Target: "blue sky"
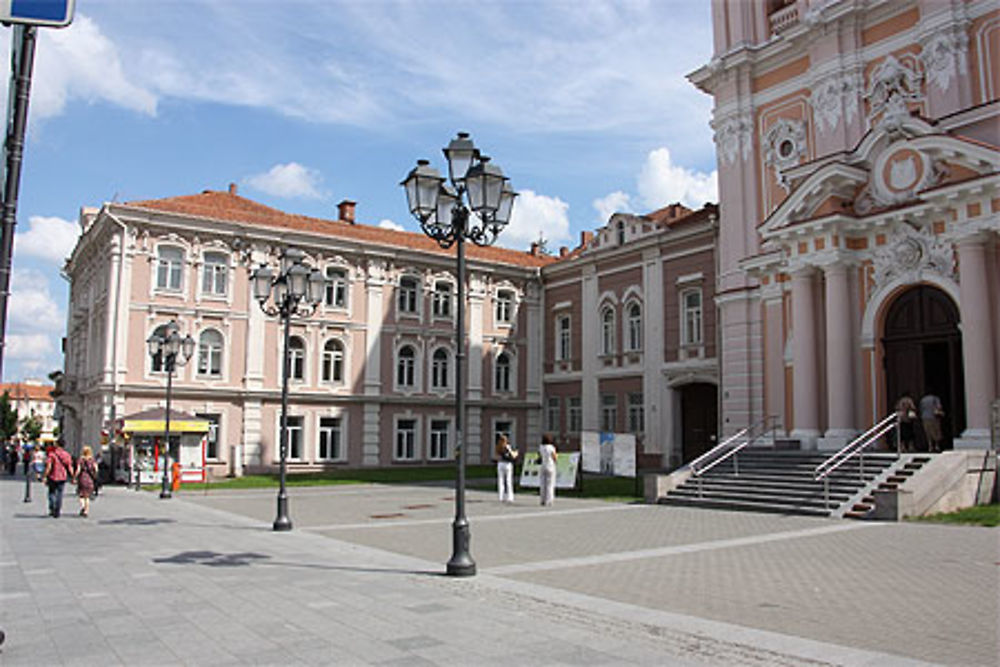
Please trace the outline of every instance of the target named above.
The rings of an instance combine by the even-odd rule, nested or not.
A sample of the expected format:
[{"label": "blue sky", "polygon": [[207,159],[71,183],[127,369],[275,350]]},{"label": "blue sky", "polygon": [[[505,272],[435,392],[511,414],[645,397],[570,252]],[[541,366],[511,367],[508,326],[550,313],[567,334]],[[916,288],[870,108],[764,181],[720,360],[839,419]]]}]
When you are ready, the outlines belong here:
[{"label": "blue sky", "polygon": [[[355,200],[359,222],[416,230],[398,183],[420,157],[443,169],[442,149],[458,130],[469,131],[477,145],[504,169],[521,195],[501,244],[522,249],[542,234],[552,249],[575,245],[581,231],[598,228],[613,211],[646,212],[679,200],[692,207],[717,198],[709,99],[683,77],[711,58],[710,6],[707,0],[602,1],[598,0],[412,0],[168,0],[77,0],[76,21],[66,30],[42,29],[37,54],[19,206],[3,380],[43,377],[63,364],[58,344],[65,328],[67,285],[58,273],[78,234],[79,207],[189,194],[237,183],[241,195],[290,212],[332,218],[341,199]],[[1,28],[0,48],[9,53],[10,28]]]}]

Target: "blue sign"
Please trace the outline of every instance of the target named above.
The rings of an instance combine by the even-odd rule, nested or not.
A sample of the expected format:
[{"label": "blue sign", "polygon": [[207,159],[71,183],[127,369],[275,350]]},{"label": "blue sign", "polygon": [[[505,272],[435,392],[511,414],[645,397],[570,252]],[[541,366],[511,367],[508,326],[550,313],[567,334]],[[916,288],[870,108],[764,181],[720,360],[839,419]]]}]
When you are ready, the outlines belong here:
[{"label": "blue sign", "polygon": [[75,0],[0,0],[0,22],[56,27],[67,26],[72,20]]}]

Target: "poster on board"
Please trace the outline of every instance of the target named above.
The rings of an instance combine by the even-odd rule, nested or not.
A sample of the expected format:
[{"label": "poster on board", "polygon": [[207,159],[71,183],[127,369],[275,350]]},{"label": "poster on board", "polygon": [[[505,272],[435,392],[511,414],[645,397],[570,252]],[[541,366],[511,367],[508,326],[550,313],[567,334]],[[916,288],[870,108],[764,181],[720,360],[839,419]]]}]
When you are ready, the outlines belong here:
[{"label": "poster on board", "polygon": [[636,440],[634,434],[583,431],[581,435],[581,443],[583,471],[612,476],[636,477]]},{"label": "poster on board", "polygon": [[[581,456],[579,452],[570,452],[558,454],[556,485],[556,489],[575,489]],[[538,452],[530,452],[525,455],[521,473],[520,484],[521,488],[538,488],[540,484],[540,456]]]}]

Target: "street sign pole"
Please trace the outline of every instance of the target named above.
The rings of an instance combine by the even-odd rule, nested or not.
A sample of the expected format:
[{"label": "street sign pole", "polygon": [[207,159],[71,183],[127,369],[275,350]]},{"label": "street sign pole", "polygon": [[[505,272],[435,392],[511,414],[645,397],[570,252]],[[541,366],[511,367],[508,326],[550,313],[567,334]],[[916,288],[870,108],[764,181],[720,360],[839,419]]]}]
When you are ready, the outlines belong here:
[{"label": "street sign pole", "polygon": [[[2,378],[6,343],[6,327],[13,245],[21,169],[23,156],[37,29],[34,25],[16,25],[12,37],[12,75],[10,95],[13,102],[8,120],[5,147],[5,177],[4,181],[0,249],[0,378]],[[19,37],[19,42],[14,41]]]}]

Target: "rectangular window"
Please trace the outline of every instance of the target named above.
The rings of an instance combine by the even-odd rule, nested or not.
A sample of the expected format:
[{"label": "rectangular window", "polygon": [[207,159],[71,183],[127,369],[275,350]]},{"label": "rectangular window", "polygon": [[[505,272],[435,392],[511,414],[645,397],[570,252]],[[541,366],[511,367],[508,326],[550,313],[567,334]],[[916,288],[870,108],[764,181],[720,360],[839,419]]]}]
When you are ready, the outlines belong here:
[{"label": "rectangular window", "polygon": [[582,420],[581,397],[567,397],[567,417],[568,421],[567,430],[570,432],[580,432],[582,429]]},{"label": "rectangular window", "polygon": [[415,444],[416,442],[416,420],[412,419],[402,419],[397,421],[396,426],[396,431],[394,457],[397,460],[415,460],[416,456]]},{"label": "rectangular window", "polygon": [[303,438],[303,422],[304,418],[301,416],[288,416],[288,459],[293,460],[301,460],[303,452],[302,448]]},{"label": "rectangular window", "polygon": [[443,282],[439,282],[435,284],[432,304],[432,310],[434,317],[447,318],[451,316],[451,284]]},{"label": "rectangular window", "polygon": [[222,253],[205,253],[202,278],[202,292],[209,295],[221,296],[225,296],[227,292],[228,256]]},{"label": "rectangular window", "polygon": [[326,270],[326,279],[324,303],[327,307],[341,308],[345,308],[347,304],[347,281],[345,271],[329,267]]},{"label": "rectangular window", "polygon": [[435,460],[442,460],[449,458],[449,444],[450,420],[431,420],[430,426],[429,458]]},{"label": "rectangular window", "polygon": [[221,418],[220,414],[206,414],[198,413],[196,416],[208,422],[209,427],[206,437],[206,442],[205,455],[206,459],[213,460],[219,458],[219,430]]},{"label": "rectangular window", "polygon": [[513,429],[512,422],[504,420],[494,422],[494,429],[493,438],[490,442],[491,444],[495,443],[498,436],[502,435],[506,436],[512,447],[517,448],[517,446],[514,440],[512,432]]},{"label": "rectangular window", "polygon": [[546,430],[552,433],[560,433],[560,399],[557,397],[551,397],[547,399],[546,416]]},{"label": "rectangular window", "polygon": [[404,278],[400,280],[398,295],[398,308],[401,313],[415,314],[417,311],[417,293],[418,285],[416,280],[412,278]]},{"label": "rectangular window", "polygon": [[693,290],[688,290],[682,293],[682,310],[683,334],[682,345],[697,345],[702,343],[702,296],[700,288]]},{"label": "rectangular window", "polygon": [[644,432],[644,420],[643,393],[630,393],[628,396],[628,413],[627,415],[629,432],[637,434]]},{"label": "rectangular window", "polygon": [[571,352],[570,347],[571,340],[570,335],[570,316],[562,316],[557,319],[556,359],[561,361],[565,361],[570,359]]},{"label": "rectangular window", "polygon": [[601,430],[605,432],[615,432],[617,425],[617,394],[605,394],[601,396]]},{"label": "rectangular window", "polygon": [[171,247],[161,247],[158,252],[157,275],[157,288],[171,290],[181,290],[182,269],[184,254],[182,249]]},{"label": "rectangular window", "polygon": [[512,305],[513,297],[511,292],[504,290],[497,293],[495,305],[495,319],[498,324],[506,324],[511,322],[512,314]]},{"label": "rectangular window", "polygon": [[343,458],[342,445],[342,422],[341,418],[333,417],[321,417],[319,424],[319,437],[317,458],[321,460],[339,460]]}]

